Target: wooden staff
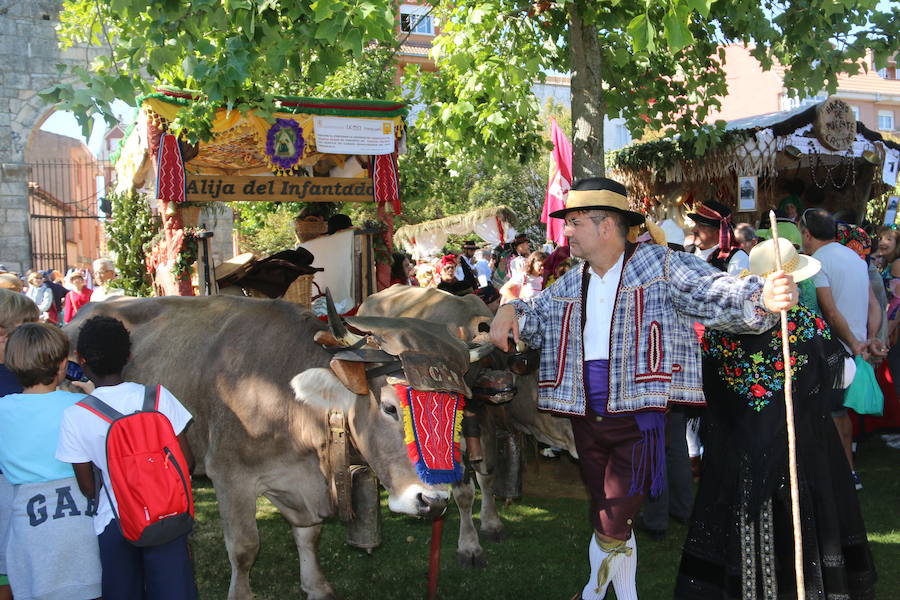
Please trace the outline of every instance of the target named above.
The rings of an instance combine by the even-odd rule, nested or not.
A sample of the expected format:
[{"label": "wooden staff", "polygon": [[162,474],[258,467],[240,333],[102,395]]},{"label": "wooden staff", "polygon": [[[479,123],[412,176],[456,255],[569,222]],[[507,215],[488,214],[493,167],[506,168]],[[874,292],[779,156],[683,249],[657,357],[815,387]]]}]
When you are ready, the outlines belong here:
[{"label": "wooden staff", "polygon": [[[800,522],[799,493],[796,452],[796,439],[792,392],[792,374],[787,315],[787,311],[783,309],[780,313],[783,360],[785,381],[784,392],[788,441],[788,452],[791,499],[791,508],[793,531],[796,590],[798,600],[805,600],[805,587],[803,567],[802,535]],[[774,211],[770,211],[770,217],[772,238],[775,244],[775,256],[776,270],[782,270],[782,265],[776,217]]]}]

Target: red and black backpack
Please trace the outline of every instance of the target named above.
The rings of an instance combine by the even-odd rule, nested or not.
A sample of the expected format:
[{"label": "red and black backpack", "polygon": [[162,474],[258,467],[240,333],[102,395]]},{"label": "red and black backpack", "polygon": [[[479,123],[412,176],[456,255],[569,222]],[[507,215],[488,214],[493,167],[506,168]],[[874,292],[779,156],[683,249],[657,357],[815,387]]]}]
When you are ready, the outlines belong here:
[{"label": "red and black backpack", "polygon": [[136,546],[144,547],[164,544],[192,531],[194,508],[189,474],[186,461],[173,428],[168,418],[158,410],[160,387],[146,386],[142,410],[124,415],[96,397],[89,395],[76,403],[111,424],[106,437],[106,455],[109,478],[118,506],[117,514],[108,489],[106,493],[120,526],[124,538]]}]

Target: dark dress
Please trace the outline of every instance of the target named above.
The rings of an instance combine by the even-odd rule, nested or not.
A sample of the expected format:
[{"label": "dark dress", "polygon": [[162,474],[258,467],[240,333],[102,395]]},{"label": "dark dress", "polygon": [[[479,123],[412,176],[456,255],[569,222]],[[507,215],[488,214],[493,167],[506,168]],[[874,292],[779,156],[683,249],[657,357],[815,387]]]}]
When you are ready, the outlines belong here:
[{"label": "dark dress", "polygon": [[[709,330],[702,340],[704,389],[709,404],[701,430],[704,452],[700,484],[676,582],[675,598],[682,600],[776,600],[796,597],[788,473],[780,324],[764,334],[740,336]],[[809,600],[874,599],[875,573],[865,529],[848,464],[830,414],[835,382],[842,379],[844,351],[823,320],[802,306],[789,311],[789,328],[794,377],[793,389],[806,595]]]}]

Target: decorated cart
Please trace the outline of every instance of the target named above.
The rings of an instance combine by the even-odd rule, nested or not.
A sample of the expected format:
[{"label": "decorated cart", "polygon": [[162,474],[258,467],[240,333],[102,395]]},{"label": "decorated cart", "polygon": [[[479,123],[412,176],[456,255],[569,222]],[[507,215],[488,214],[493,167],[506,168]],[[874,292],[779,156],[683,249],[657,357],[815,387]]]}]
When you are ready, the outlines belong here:
[{"label": "decorated cart", "polygon": [[473,235],[481,238],[493,246],[509,242],[518,234],[511,224],[514,220],[514,214],[506,205],[481,209],[413,225],[402,226],[395,232],[395,241],[399,244],[417,260],[421,260],[438,255],[451,234],[464,236]]},{"label": "decorated cart", "polygon": [[659,221],[670,218],[682,224],[694,204],[713,199],[731,207],[735,214],[735,222],[744,221],[757,224],[762,214],[792,196],[800,198],[806,207],[822,207],[828,210],[851,209],[864,216],[867,203],[895,187],[900,159],[900,145],[881,136],[856,120],[850,106],[842,100],[832,97],[821,103],[791,111],[767,114],[728,122],[721,144],[699,152],[695,142],[671,138],[632,145],[613,156],[614,175],[627,186],[633,203]]},{"label": "decorated cart", "polygon": [[[215,114],[209,140],[192,145],[170,133],[170,127],[182,111],[189,110],[195,97],[193,92],[160,87],[156,92],[140,99],[136,121],[127,133],[116,161],[117,191],[148,190],[157,201],[163,224],[163,234],[147,253],[147,265],[159,295],[192,295],[191,266],[203,251],[200,208],[211,203],[239,201],[376,202],[379,221],[386,225],[383,242],[391,249],[393,216],[401,213],[397,160],[405,141],[405,105],[397,102],[278,97],[269,116],[222,107]],[[352,280],[351,300],[357,302],[389,281],[388,265],[374,267],[374,239],[371,235],[345,235],[341,255],[351,262],[341,265],[345,272],[328,276]],[[199,268],[200,289],[211,289],[205,271]]]}]

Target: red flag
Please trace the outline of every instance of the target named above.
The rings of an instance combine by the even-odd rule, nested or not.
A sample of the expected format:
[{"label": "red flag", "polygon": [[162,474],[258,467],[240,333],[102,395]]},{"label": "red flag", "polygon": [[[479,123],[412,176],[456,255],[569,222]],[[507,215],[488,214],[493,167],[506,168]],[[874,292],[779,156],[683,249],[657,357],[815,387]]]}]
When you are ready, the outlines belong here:
[{"label": "red flag", "polygon": [[563,234],[564,220],[549,217],[550,213],[565,207],[565,201],[572,182],[572,147],[570,142],[563,131],[558,125],[555,118],[551,117],[551,136],[554,146],[551,156],[548,185],[541,217],[541,222],[547,225],[546,239],[560,245],[567,245],[567,240]]}]

